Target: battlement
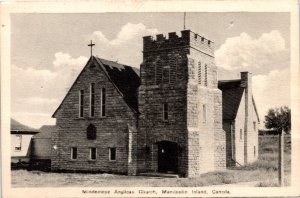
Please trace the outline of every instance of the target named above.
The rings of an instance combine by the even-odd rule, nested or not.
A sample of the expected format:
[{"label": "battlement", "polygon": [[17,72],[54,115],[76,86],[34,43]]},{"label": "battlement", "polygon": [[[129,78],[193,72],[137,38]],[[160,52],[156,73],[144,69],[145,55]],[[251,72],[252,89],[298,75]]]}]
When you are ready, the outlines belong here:
[{"label": "battlement", "polygon": [[214,42],[198,34],[193,32],[190,30],[185,30],[181,31],[181,36],[177,36],[176,32],[172,32],[168,33],[168,38],[162,34],[160,34],[156,35],[156,39],[155,39],[151,36],[147,36],[143,37],[143,50],[144,52],[148,52],[160,50],[176,48],[181,47],[187,47],[187,46],[195,48],[203,52],[213,56],[214,52]]}]

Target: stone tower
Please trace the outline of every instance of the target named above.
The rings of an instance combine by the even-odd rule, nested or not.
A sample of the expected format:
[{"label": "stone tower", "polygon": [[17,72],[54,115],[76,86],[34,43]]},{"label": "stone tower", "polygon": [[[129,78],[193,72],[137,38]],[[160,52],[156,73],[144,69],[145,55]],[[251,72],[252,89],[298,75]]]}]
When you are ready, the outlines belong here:
[{"label": "stone tower", "polygon": [[222,97],[221,92],[218,88],[217,75],[217,68],[214,62],[214,43],[207,39],[189,30],[183,30],[180,37],[174,32],[168,34],[168,38],[161,34],[157,35],[155,40],[150,36],[143,37],[143,60],[140,70],[141,85],[139,89],[139,112],[141,113],[139,118],[138,145],[138,172],[159,172],[178,173],[186,177],[192,177],[210,171],[219,170],[226,167],[225,160],[225,133],[222,129]]}]

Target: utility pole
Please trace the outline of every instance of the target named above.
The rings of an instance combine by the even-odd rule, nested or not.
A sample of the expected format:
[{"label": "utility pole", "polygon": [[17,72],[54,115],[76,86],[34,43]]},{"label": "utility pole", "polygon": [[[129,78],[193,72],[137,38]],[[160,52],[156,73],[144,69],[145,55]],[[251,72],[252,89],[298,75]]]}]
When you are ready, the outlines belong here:
[{"label": "utility pole", "polygon": [[184,12],[184,31],[186,28],[186,23],[185,25],[186,19],[186,12]]},{"label": "utility pole", "polygon": [[284,186],[284,132],[285,131],[281,130],[278,135],[278,143],[279,141],[278,146],[278,180],[279,186]]}]

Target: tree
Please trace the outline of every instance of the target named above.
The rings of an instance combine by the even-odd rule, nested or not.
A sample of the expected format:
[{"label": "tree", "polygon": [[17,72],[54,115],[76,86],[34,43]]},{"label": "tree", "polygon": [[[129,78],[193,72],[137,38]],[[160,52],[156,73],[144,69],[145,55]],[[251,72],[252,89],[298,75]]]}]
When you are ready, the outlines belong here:
[{"label": "tree", "polygon": [[287,133],[290,133],[291,127],[291,111],[289,107],[285,106],[284,107],[276,108],[273,109],[273,108],[270,109],[265,117],[265,127],[268,129],[274,129],[279,131],[283,130]]}]

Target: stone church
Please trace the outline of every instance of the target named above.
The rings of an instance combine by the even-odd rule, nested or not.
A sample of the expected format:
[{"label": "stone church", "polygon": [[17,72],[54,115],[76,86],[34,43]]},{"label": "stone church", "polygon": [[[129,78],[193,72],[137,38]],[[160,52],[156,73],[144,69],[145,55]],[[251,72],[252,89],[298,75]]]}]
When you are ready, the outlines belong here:
[{"label": "stone church", "polygon": [[247,72],[241,72],[241,79],[225,81],[217,81],[217,68],[214,61],[214,43],[207,39],[189,30],[183,30],[180,37],[174,32],[168,34],[168,38],[161,34],[156,35],[156,40],[150,36],[143,37],[143,61],[139,69],[111,61],[91,56],[86,65],[53,115],[56,120],[56,130],[52,136],[52,147],[51,170],[56,171],[87,171],[119,173],[131,175],[150,172],[176,173],[184,177],[193,177],[211,171],[222,170],[230,166],[242,165],[257,160],[258,142],[258,129],[259,120],[251,89],[251,74]]}]

